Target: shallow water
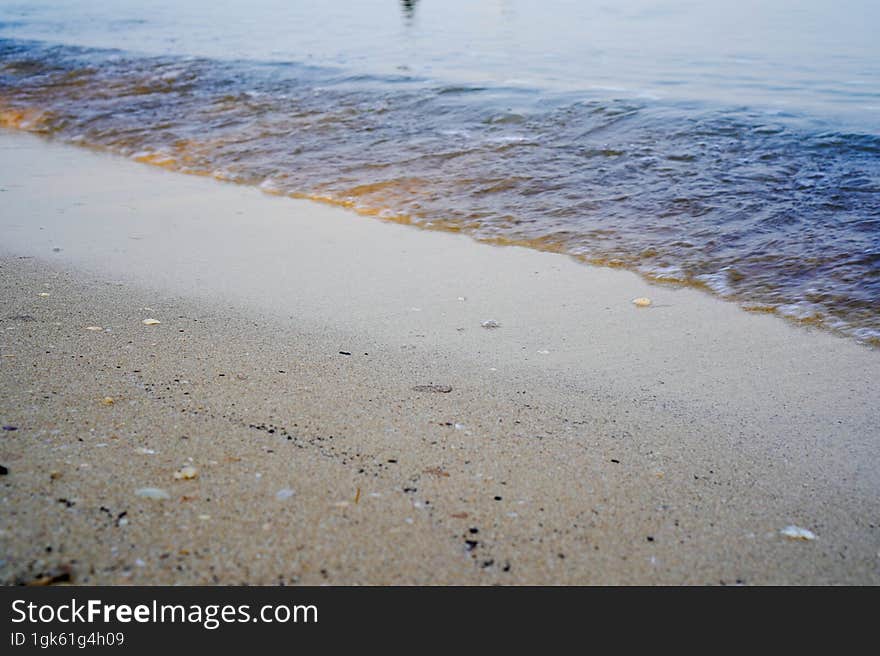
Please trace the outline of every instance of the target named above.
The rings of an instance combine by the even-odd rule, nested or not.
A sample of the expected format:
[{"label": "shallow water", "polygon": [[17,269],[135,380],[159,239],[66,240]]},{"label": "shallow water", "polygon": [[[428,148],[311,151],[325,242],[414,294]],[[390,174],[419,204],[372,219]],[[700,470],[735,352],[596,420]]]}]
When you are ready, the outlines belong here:
[{"label": "shallow water", "polygon": [[813,322],[874,344],[880,342],[880,50],[873,33],[880,10],[869,2],[715,2],[567,2],[366,1],[346,3],[264,0],[220,6],[198,0],[171,3],[93,2],[12,3],[0,0],[0,124],[105,149],[168,168],[259,186],[267,191],[343,204],[368,214],[439,229],[463,231],[485,240],[567,252],[587,261],[629,267],[655,279],[699,285],[752,308]]}]

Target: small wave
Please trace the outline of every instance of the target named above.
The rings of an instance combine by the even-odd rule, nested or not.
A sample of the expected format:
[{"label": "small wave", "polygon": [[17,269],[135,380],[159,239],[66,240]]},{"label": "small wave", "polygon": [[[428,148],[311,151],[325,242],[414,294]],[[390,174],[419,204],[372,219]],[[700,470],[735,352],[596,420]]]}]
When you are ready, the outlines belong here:
[{"label": "small wave", "polygon": [[548,96],[506,86],[447,85],[406,76],[349,75],[338,70],[293,63],[215,61],[202,58],[140,57],[118,51],[49,46],[0,39],[0,126],[29,131],[114,152],[148,164],[236,183],[253,184],[270,193],[327,202],[392,221],[466,233],[490,243],[515,244],[571,254],[586,262],[630,268],[655,281],[698,286],[757,311],[769,311],[798,322],[812,323],[874,345],[880,328],[880,230],[880,135],[816,129],[789,113],[645,100]]}]

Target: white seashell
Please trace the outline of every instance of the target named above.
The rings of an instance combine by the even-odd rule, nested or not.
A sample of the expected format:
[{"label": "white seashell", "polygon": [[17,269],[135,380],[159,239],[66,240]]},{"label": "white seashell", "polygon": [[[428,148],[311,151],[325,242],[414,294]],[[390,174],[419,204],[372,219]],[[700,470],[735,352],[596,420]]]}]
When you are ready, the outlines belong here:
[{"label": "white seashell", "polygon": [[501,324],[495,320],[488,320],[481,323],[481,326],[486,329],[494,329],[499,328]]},{"label": "white seashell", "polygon": [[174,478],[178,480],[187,480],[196,478],[198,476],[198,472],[196,468],[190,465],[186,465],[176,472],[174,474]]},{"label": "white seashell", "polygon": [[644,297],[639,297],[634,299],[633,299],[632,303],[638,307],[649,307],[652,303],[651,299]]},{"label": "white seashell", "polygon": [[148,318],[143,320],[143,324],[148,326],[153,325],[158,325],[162,322],[158,320],[153,318]]},{"label": "white seashell", "polygon": [[810,530],[792,525],[791,525],[784,528],[780,531],[782,535],[790,539],[795,540],[810,541],[814,540],[818,537]]}]

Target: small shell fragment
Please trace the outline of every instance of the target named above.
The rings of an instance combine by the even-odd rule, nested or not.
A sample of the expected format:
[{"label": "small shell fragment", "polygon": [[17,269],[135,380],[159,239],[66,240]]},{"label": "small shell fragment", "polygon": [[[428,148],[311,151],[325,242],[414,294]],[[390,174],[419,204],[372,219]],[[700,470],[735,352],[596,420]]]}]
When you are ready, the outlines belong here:
[{"label": "small shell fragment", "polygon": [[481,326],[486,329],[494,329],[499,328],[501,324],[495,320],[486,320],[481,323]]},{"label": "small shell fragment", "polygon": [[144,498],[159,500],[170,499],[169,493],[161,488],[146,487],[144,488],[140,488],[135,491],[136,496]]},{"label": "small shell fragment", "polygon": [[108,397],[104,397],[101,401],[102,404],[107,405],[112,405],[115,403],[115,399],[113,397],[107,396]]},{"label": "small shell fragment", "polygon": [[88,326],[84,329],[91,331],[98,332],[96,331],[101,331],[104,329],[100,326]]},{"label": "small shell fragment", "polygon": [[649,307],[652,303],[651,299],[644,297],[639,297],[634,299],[633,299],[632,303],[638,307]]},{"label": "small shell fragment", "polygon": [[188,480],[196,478],[198,476],[198,472],[196,468],[190,465],[186,465],[176,472],[174,474],[174,478],[177,480]]},{"label": "small shell fragment", "polygon": [[148,318],[143,320],[143,324],[148,326],[153,325],[158,325],[162,322],[158,320],[153,318]]},{"label": "small shell fragment", "polygon": [[283,501],[288,499],[294,496],[295,494],[294,490],[287,488],[281,488],[276,494],[276,499]]},{"label": "small shell fragment", "polygon": [[50,296],[50,293],[44,292],[42,292],[37,295],[40,297],[46,297]]},{"label": "small shell fragment", "polygon": [[816,539],[817,537],[813,532],[807,529],[792,525],[791,525],[784,528],[780,531],[782,535],[792,540],[811,541]]}]

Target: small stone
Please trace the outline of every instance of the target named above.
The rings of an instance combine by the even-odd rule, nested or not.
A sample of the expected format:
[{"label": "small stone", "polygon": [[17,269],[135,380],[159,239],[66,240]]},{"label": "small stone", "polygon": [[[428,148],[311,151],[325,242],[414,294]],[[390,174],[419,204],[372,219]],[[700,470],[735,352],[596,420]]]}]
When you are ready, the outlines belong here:
[{"label": "small stone", "polygon": [[40,297],[46,297],[50,296],[50,294],[46,292],[42,292],[37,295]]},{"label": "small stone", "polygon": [[8,475],[9,471],[8,468],[2,465],[0,465],[0,475]]},{"label": "small stone", "polygon": [[649,307],[652,303],[651,299],[644,297],[639,297],[634,299],[633,299],[632,303],[638,307]]},{"label": "small stone", "polygon": [[486,329],[494,329],[499,328],[501,324],[495,320],[486,320],[481,323],[481,326]]},{"label": "small stone", "polygon": [[50,472],[50,479],[53,480],[57,480],[61,478],[63,474],[59,471],[58,470],[54,470]]},{"label": "small stone", "polygon": [[3,427],[2,425],[2,430],[7,431],[14,431],[18,430],[18,427],[10,425],[4,425]]},{"label": "small stone", "polygon": [[108,397],[104,397],[101,401],[102,404],[107,405],[112,405],[115,403],[115,399],[112,397],[106,396]]},{"label": "small stone", "polygon": [[94,332],[101,331],[104,329],[100,326],[87,326],[85,329]]},{"label": "small stone", "polygon": [[140,488],[135,491],[136,496],[149,499],[160,500],[170,499],[170,494],[166,491],[164,489],[151,487],[146,487],[144,488]]},{"label": "small stone", "polygon": [[148,326],[161,324],[161,321],[158,320],[153,318],[148,318],[143,320],[143,324]]},{"label": "small stone", "polygon": [[813,532],[807,529],[792,525],[791,525],[784,528],[780,531],[782,535],[792,540],[811,541],[815,540],[817,537]]},{"label": "small stone", "polygon": [[190,465],[186,465],[176,472],[174,474],[174,478],[177,480],[188,480],[196,478],[198,476],[198,472],[196,468]]}]

